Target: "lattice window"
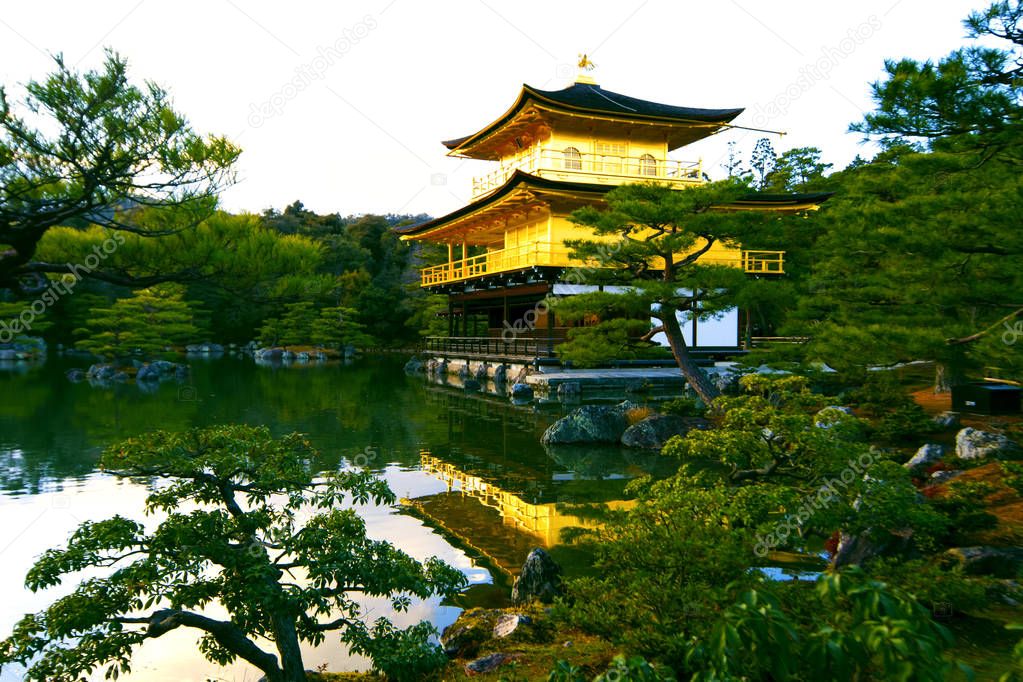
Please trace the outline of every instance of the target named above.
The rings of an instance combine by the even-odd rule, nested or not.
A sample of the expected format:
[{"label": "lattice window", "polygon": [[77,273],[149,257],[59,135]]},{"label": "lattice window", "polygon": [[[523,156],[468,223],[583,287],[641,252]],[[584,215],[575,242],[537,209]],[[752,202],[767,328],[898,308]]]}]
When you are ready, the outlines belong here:
[{"label": "lattice window", "polygon": [[582,170],[582,159],[580,151],[574,147],[567,147],[563,150],[564,166],[565,170]]},{"label": "lattice window", "polygon": [[639,157],[639,174],[645,176],[657,176],[657,161],[651,154],[644,154]]}]

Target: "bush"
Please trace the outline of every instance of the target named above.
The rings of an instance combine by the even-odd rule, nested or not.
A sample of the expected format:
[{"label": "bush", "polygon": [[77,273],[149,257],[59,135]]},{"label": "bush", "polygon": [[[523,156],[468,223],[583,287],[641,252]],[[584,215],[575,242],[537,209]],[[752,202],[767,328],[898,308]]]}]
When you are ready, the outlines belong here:
[{"label": "bush", "polygon": [[707,411],[706,406],[699,400],[695,398],[685,397],[681,397],[666,401],[660,405],[662,413],[685,417],[701,417],[705,415]]},{"label": "bush", "polygon": [[951,611],[960,613],[982,609],[988,604],[987,591],[993,581],[989,579],[964,575],[959,566],[947,568],[934,560],[919,559],[906,561],[898,558],[875,558],[865,567],[871,577],[893,585],[911,594],[922,604],[929,607],[936,613],[945,606],[950,607]]}]

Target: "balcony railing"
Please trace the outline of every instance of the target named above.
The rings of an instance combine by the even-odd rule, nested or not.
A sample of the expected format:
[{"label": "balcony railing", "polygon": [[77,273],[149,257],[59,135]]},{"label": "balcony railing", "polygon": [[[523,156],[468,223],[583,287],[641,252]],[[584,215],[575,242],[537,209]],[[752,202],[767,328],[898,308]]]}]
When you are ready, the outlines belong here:
[{"label": "balcony railing", "polygon": [[[570,257],[571,250],[562,243],[535,242],[527,244],[493,251],[475,256],[421,269],[421,286],[426,287],[450,283],[537,266],[592,268],[600,267],[599,263],[589,263]],[[725,265],[742,268],[745,272],[753,274],[784,274],[784,251],[736,251],[720,257],[701,257],[698,262],[707,265]]]},{"label": "balcony railing", "polygon": [[567,154],[562,150],[544,149],[496,169],[488,174],[473,179],[473,199],[483,195],[501,186],[516,169],[542,177],[615,185],[627,182],[658,181],[674,184],[702,184],[702,162],[684,161],[647,156],[635,157],[625,157],[585,153]]},{"label": "balcony railing", "polygon": [[554,348],[565,340],[564,337],[516,337],[505,339],[498,337],[427,337],[426,351],[431,354],[482,357],[533,358],[545,358],[554,357]]}]

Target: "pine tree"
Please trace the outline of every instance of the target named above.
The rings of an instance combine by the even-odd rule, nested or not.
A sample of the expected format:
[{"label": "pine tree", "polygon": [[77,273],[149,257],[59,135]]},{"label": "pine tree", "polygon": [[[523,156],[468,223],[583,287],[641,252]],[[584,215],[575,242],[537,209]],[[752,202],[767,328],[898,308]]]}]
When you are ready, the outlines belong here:
[{"label": "pine tree", "polygon": [[754,175],[754,186],[758,189],[762,190],[766,188],[768,176],[774,168],[776,163],[776,154],[772,144],[768,138],[760,138],[757,141],[752,152],[750,162]]},{"label": "pine tree", "polygon": [[116,300],[112,304],[92,310],[87,326],[74,332],[81,338],[77,345],[81,348],[106,357],[116,357],[136,354],[147,356],[159,353],[169,346],[182,344],[194,339],[199,330],[193,323],[193,314],[189,304],[183,298],[182,287],[175,285],[165,284],[137,291],[129,297]]},{"label": "pine tree", "polygon": [[[690,386],[709,404],[720,393],[696,364],[683,337],[679,315],[708,319],[732,308],[755,282],[746,277],[743,269],[725,264],[707,264],[698,260],[718,243],[751,245],[781,225],[777,216],[748,211],[715,211],[714,207],[726,205],[748,194],[748,186],[735,178],[678,191],[654,184],[622,185],[606,194],[607,211],[588,206],[573,213],[573,221],[592,230],[598,239],[566,242],[578,258],[601,266],[579,270],[586,282],[624,285],[629,293],[595,293],[569,297],[553,303],[560,318],[610,310],[631,310],[630,317],[642,319],[647,330],[638,340],[647,342],[658,333],[664,332],[675,359]],[[609,340],[621,339],[621,328],[604,335]],[[586,337],[586,352],[592,354],[595,338]],[[604,325],[621,325],[620,320],[605,319]],[[571,343],[563,345],[562,353],[572,354]],[[657,319],[660,324],[650,329],[649,318]],[[611,356],[621,349],[607,348]]]}]

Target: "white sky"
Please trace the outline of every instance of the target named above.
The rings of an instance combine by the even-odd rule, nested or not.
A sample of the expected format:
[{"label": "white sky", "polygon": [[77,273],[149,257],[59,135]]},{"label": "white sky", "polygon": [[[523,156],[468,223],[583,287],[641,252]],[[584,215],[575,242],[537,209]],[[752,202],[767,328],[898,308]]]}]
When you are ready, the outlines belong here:
[{"label": "white sky", "polygon": [[[242,0],[58,2],[5,2],[0,13],[0,81],[9,87],[47,74],[52,65],[47,53],[63,52],[69,64],[98,67],[106,45],[128,57],[134,80],[153,79],[172,93],[177,107],[199,131],[225,134],[245,150],[238,165],[240,182],[223,194],[224,207],[235,212],[280,208],[299,198],[315,212],[443,214],[468,202],[471,177],[487,172],[485,162],[449,159],[439,141],[475,132],[508,109],[523,83],[557,90],[574,80],[577,53],[588,52],[598,68],[593,75],[608,90],[670,104],[715,108],[746,106],[736,124],[784,130],[789,134],[771,139],[777,151],[808,144],[822,148],[826,160],[841,168],[864,149],[846,127],[871,108],[868,83],[880,77],[884,57],[939,57],[963,43],[962,18],[987,0],[875,0],[843,1],[722,0],[713,3],[672,0],[574,1],[499,0],[322,2],[246,2]],[[759,134],[733,130],[672,154],[679,159],[704,159],[704,170],[719,179],[726,141],[736,139],[745,159]]]}]

